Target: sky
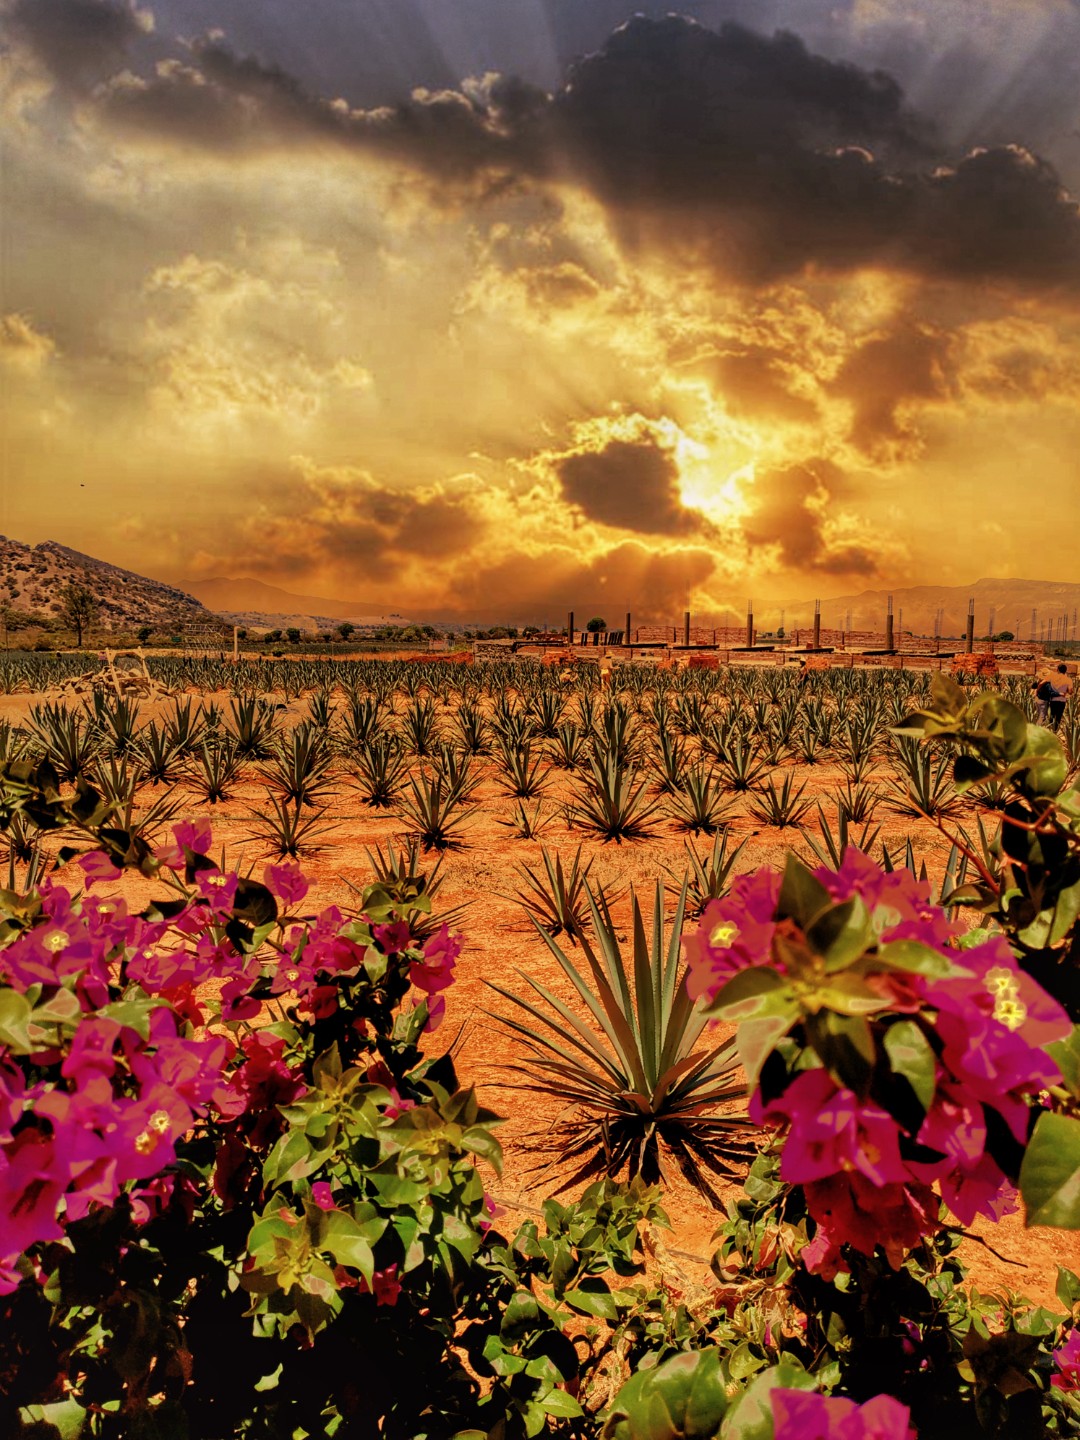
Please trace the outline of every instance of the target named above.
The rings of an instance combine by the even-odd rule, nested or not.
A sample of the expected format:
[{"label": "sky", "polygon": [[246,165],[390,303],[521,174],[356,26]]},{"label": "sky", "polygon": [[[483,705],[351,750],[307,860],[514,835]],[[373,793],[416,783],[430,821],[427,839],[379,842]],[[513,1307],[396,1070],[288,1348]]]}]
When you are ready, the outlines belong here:
[{"label": "sky", "polygon": [[48,538],[169,583],[251,575],[287,589],[419,616],[521,621],[630,610],[641,619],[697,614],[913,584],[963,584],[983,574],[1080,582],[1080,4],[1068,0],[699,0],[675,11],[641,0],[0,0],[0,533],[34,543]]}]

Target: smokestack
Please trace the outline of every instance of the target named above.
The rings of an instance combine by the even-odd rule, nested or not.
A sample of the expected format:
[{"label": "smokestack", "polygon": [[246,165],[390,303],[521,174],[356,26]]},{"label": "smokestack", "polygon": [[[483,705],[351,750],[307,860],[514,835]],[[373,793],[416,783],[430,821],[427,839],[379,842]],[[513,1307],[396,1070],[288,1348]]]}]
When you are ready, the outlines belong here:
[{"label": "smokestack", "polygon": [[690,643],[691,613],[688,609],[684,615],[684,646],[689,649]]},{"label": "smokestack", "polygon": [[893,596],[889,594],[887,600],[886,632],[885,641],[885,650],[891,652],[894,646]]},{"label": "smokestack", "polygon": [[969,599],[966,632],[966,642],[965,649],[968,654],[973,653],[974,629],[974,612],[975,602],[973,597]]},{"label": "smokestack", "polygon": [[625,619],[625,644],[630,647],[631,641],[631,612],[627,611]]},{"label": "smokestack", "polygon": [[813,628],[813,649],[816,650],[820,648],[821,617],[821,604],[820,600],[815,600],[815,604]]},{"label": "smokestack", "polygon": [[746,628],[746,644],[748,648],[753,647],[754,641],[754,619],[752,599],[748,601]]},{"label": "smokestack", "polygon": [[574,642],[574,613],[571,609],[568,613],[567,631],[568,641],[568,645],[573,646]]}]

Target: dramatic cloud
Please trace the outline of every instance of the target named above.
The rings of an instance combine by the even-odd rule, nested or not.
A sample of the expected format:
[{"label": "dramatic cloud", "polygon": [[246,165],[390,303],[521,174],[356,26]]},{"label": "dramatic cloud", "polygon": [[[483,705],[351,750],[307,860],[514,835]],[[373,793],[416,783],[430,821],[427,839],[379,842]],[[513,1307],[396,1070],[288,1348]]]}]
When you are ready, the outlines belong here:
[{"label": "dramatic cloud", "polygon": [[0,11],[12,37],[18,41],[48,70],[62,88],[78,93],[113,74],[125,61],[133,44],[154,28],[151,11],[106,0],[14,0]]},{"label": "dramatic cloud", "polygon": [[[1047,156],[1080,186],[1076,61],[1080,11],[1071,0],[915,0],[695,0],[696,23],[646,0],[351,0],[348,6],[248,0],[0,0],[5,238],[0,529],[30,540],[50,538],[165,578],[254,573],[296,592],[364,596],[386,611],[467,619],[557,620],[566,610],[659,619],[719,612],[744,600],[835,594],[873,576],[890,583],[1028,572],[1050,518],[1065,534],[1077,516],[1075,456],[1080,445],[1080,221]],[[1061,546],[1051,563],[1075,570],[1079,558]],[[957,535],[986,544],[976,561]]]},{"label": "dramatic cloud", "polygon": [[644,435],[637,440],[607,439],[600,448],[575,451],[560,457],[553,464],[566,500],[581,510],[585,516],[604,525],[654,535],[684,535],[702,528],[703,517],[683,506],[680,495],[678,466],[672,453],[654,438]]},{"label": "dramatic cloud", "polygon": [[853,350],[831,386],[832,392],[850,400],[853,408],[852,441],[860,449],[870,454],[895,454],[895,448],[912,437],[903,417],[904,407],[912,402],[944,401],[948,395],[949,337],[922,327],[900,327],[891,334],[870,339]]},{"label": "dramatic cloud", "polygon": [[752,489],[752,508],[743,521],[743,532],[751,546],[777,547],[779,564],[797,571],[870,578],[880,573],[882,559],[896,560],[897,553],[894,543],[883,544],[869,533],[853,534],[839,511],[848,488],[845,478],[833,463],[821,460],[758,474]]},{"label": "dramatic cloud", "polygon": [[218,39],[196,41],[186,56],[161,60],[149,78],[124,70],[94,101],[98,119],[128,134],[231,153],[286,147],[343,146],[418,168],[440,185],[481,180],[489,188],[522,181],[584,185],[609,208],[626,248],[656,247],[755,283],[805,270],[842,271],[880,264],[921,274],[1045,287],[1080,282],[1080,215],[1050,166],[1016,143],[949,158],[929,125],[910,111],[892,77],[814,55],[797,36],[781,31],[769,39],[730,22],[714,32],[680,17],[634,18],[614,33],[602,50],[577,63],[554,95],[513,77],[489,75],[454,90],[419,92],[396,106],[366,111],[311,93],[284,69],[235,55]]}]

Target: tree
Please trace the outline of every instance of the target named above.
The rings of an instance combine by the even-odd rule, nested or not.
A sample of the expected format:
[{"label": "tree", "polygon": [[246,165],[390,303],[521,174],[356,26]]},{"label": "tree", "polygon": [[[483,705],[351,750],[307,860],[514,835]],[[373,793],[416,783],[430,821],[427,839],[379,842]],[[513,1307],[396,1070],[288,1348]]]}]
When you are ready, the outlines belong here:
[{"label": "tree", "polygon": [[98,610],[96,598],[93,593],[87,586],[74,582],[70,582],[60,591],[61,615],[76,632],[76,641],[78,649],[82,647],[84,629],[88,628],[96,619]]},{"label": "tree", "polygon": [[343,641],[348,641],[355,631],[355,627],[351,622],[345,621],[336,626],[337,633]]},{"label": "tree", "polygon": [[607,621],[602,617],[596,616],[587,621],[586,630],[590,633],[594,633],[606,631],[607,627]]},{"label": "tree", "polygon": [[296,627],[290,627],[285,630],[286,637],[290,642],[295,643],[299,642],[301,635],[300,629]]},{"label": "tree", "polygon": [[140,643],[145,643],[150,637],[152,633],[152,627],[143,624],[136,632],[136,637]]},{"label": "tree", "polygon": [[996,641],[1003,642],[1012,641],[1015,637],[1014,632],[1005,630],[996,634],[993,638]]},{"label": "tree", "polygon": [[279,642],[282,638],[282,629],[273,629],[265,633],[264,640],[273,643]]}]

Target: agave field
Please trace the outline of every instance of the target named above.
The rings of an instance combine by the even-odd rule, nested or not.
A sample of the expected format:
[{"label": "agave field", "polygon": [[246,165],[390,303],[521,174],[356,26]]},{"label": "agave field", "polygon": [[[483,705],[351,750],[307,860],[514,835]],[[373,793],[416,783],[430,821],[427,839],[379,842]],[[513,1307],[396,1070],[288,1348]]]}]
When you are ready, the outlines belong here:
[{"label": "agave field", "polygon": [[845,1440],[1080,1435],[1080,976],[1080,707],[1074,694],[1057,736],[1035,726],[1029,675],[1002,676],[988,692],[925,672],[751,665],[705,669],[577,664],[150,660],[152,699],[104,681],[77,697],[62,687],[86,669],[86,657],[34,656],[0,662],[0,1434],[105,1437],[386,1437]]}]

